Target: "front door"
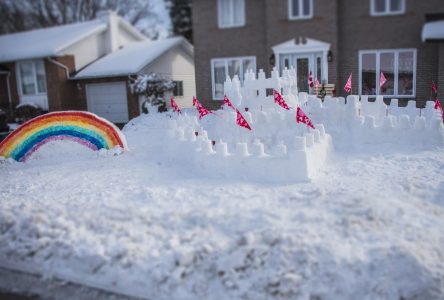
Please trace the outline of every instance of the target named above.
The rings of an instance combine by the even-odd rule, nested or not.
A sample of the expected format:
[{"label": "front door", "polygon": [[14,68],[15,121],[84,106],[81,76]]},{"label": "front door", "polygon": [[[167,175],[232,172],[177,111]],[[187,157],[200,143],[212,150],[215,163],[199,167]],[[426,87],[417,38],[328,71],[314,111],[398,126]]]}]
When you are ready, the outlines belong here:
[{"label": "front door", "polygon": [[297,78],[298,90],[300,92],[310,92],[309,83],[309,74],[311,70],[314,82],[317,78],[320,83],[324,78],[324,73],[322,61],[323,59],[322,53],[314,52],[315,53],[291,54],[280,54],[280,68],[281,72],[284,68],[295,68]]},{"label": "front door", "polygon": [[309,84],[308,79],[309,81],[310,63],[310,58],[308,57],[296,57],[295,59],[296,71],[297,81],[298,91],[301,92],[309,92]]}]

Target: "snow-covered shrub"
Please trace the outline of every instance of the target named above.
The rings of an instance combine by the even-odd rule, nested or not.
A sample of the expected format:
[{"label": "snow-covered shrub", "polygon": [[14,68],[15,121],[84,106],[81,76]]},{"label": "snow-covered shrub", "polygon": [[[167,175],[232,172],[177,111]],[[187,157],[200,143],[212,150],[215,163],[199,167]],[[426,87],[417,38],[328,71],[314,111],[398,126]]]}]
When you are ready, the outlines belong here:
[{"label": "snow-covered shrub", "polygon": [[131,83],[132,89],[135,94],[145,96],[145,101],[142,106],[142,107],[147,110],[143,112],[148,113],[148,105],[157,106],[159,112],[163,112],[167,111],[166,102],[164,98],[164,93],[168,91],[172,91],[175,85],[172,80],[166,78],[156,73],[152,73],[150,74],[142,74],[137,76]]},{"label": "snow-covered shrub", "polygon": [[22,123],[33,118],[42,114],[42,110],[37,104],[31,103],[22,103],[18,105],[17,104],[15,111],[16,120],[18,123]]}]

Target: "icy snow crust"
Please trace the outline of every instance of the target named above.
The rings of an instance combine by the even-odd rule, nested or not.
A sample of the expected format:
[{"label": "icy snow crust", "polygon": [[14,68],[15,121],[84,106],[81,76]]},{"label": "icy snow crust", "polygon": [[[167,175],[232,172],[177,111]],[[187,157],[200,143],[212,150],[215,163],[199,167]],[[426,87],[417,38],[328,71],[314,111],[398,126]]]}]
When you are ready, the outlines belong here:
[{"label": "icy snow crust", "polygon": [[[26,164],[0,160],[0,266],[33,270],[43,275],[42,281],[57,278],[106,289],[146,299],[401,299],[444,299],[444,149],[441,141],[443,128],[432,110],[429,118],[419,119],[405,109],[388,118],[377,113],[380,102],[372,103],[370,110],[350,97],[345,105],[340,98],[327,99],[324,105],[307,97],[306,111],[316,122],[323,121],[326,131],[331,133],[336,150],[309,183],[264,182],[239,177],[207,176],[187,154],[186,141],[181,141],[175,126],[193,121],[181,121],[173,114],[144,115],[133,120],[123,129],[130,151],[118,156],[80,153],[69,158],[37,156]],[[219,116],[207,116],[202,123],[210,140],[215,133],[209,124]],[[47,153],[58,153],[57,145],[48,144]],[[5,280],[0,280],[0,288],[13,288]],[[201,153],[202,157],[214,155],[214,165],[220,160],[215,154]],[[337,112],[334,116],[326,113],[328,105]],[[341,123],[347,116],[354,116],[348,125]],[[173,144],[178,148],[175,156],[170,155]],[[238,134],[248,136],[248,132],[240,128]],[[49,287],[45,296],[52,295]],[[298,102],[307,95],[300,94]],[[371,143],[372,136],[379,142]]]}]

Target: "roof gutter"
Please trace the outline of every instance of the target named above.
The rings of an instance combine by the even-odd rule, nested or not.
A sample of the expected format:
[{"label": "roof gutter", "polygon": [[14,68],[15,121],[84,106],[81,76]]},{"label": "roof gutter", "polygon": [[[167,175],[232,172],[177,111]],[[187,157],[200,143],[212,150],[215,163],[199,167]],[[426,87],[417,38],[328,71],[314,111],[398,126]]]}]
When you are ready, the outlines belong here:
[{"label": "roof gutter", "polygon": [[64,69],[66,73],[66,78],[69,80],[75,79],[74,78],[70,76],[69,70],[67,66],[49,57],[48,56],[48,61]]}]

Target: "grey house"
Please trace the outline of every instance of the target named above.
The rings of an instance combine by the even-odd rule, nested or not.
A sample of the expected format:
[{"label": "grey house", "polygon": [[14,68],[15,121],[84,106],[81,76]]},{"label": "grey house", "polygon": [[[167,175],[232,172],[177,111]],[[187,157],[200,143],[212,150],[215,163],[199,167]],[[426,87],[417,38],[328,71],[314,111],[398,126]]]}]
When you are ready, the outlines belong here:
[{"label": "grey house", "polygon": [[[280,70],[293,65],[297,72],[299,91],[309,91],[308,76],[310,70],[320,82],[335,84],[336,95],[344,95],[343,88],[351,71],[353,75],[353,93],[363,95],[382,95],[388,99],[416,99],[420,105],[431,97],[431,80],[435,81],[439,88],[439,94],[444,96],[444,0],[258,0],[193,0],[193,25],[195,45],[195,58],[197,97],[209,107],[217,108],[223,98],[223,86],[226,76],[239,75],[242,82],[244,72],[251,67],[256,70],[263,69],[268,72],[275,66]],[[387,80],[382,89],[378,89],[379,75],[382,70]]]}]

